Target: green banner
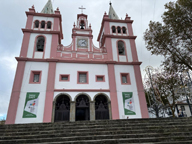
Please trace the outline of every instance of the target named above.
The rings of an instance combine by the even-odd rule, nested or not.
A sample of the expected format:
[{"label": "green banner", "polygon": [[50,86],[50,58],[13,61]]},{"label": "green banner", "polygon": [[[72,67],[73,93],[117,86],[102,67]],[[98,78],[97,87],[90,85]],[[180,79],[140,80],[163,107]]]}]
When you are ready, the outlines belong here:
[{"label": "green banner", "polygon": [[136,115],[135,110],[134,101],[133,97],[133,93],[131,92],[122,92],[123,100],[124,110],[124,114],[127,115]]},{"label": "green banner", "polygon": [[26,95],[26,97],[24,109],[23,114],[23,118],[36,118],[37,116],[38,101],[39,97],[39,92],[28,92]]}]

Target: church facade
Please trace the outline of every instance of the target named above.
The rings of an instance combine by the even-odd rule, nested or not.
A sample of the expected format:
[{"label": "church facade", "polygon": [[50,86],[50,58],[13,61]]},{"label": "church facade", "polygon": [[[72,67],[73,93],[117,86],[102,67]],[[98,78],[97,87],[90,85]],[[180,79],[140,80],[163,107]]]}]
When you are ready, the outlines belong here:
[{"label": "church facade", "polygon": [[95,120],[108,119],[146,118],[148,118],[148,113],[143,86],[140,70],[141,61],[139,63],[135,42],[136,36],[133,35],[132,24],[133,22],[127,14],[124,20],[120,20],[110,3],[109,13],[103,15],[102,22],[98,37],[99,48],[95,47],[92,41],[93,38],[91,26],[88,22],[88,15],[82,13],[77,15],[77,22],[73,24],[72,35],[72,43],[68,46],[64,46],[60,43],[63,38],[62,25],[62,18],[59,9],[53,11],[51,0],[48,1],[40,14],[36,12],[34,6],[26,12],[27,18],[26,27],[22,29],[23,33],[23,41],[21,47],[20,56],[15,58],[18,62],[6,121],[6,124],[31,123],[39,123],[63,121]]}]

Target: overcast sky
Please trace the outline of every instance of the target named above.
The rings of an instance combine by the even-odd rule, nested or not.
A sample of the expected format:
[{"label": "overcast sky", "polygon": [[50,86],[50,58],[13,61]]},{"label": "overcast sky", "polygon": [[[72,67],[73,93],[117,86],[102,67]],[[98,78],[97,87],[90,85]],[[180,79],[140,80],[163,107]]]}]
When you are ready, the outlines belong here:
[{"label": "overcast sky", "polygon": [[[23,35],[21,28],[25,27],[27,17],[25,13],[33,4],[37,12],[41,11],[48,0],[0,0],[0,118],[4,117],[6,116],[11,93],[17,62],[14,58],[19,56]],[[146,50],[145,43],[143,39],[143,34],[147,28],[150,20],[154,21],[158,21],[162,22],[161,16],[165,10],[164,4],[171,0],[112,0],[112,4],[118,16],[124,20],[126,13],[134,20],[133,27],[134,35],[137,36],[136,43],[139,60],[142,62],[141,69],[142,75],[145,76],[143,71],[146,66],[150,65],[154,67],[158,67],[162,59],[161,57],[153,56]],[[62,42],[63,45],[69,45],[72,40],[71,38],[73,23],[76,22],[77,16],[81,12],[78,8],[82,6],[85,7],[84,13],[88,15],[88,20],[90,24],[91,22],[93,33],[93,39],[94,45],[98,46],[98,42],[96,41],[100,28],[103,15],[105,11],[108,13],[109,7],[109,0],[52,0],[54,10],[59,7],[62,17],[62,22],[64,38]]]}]

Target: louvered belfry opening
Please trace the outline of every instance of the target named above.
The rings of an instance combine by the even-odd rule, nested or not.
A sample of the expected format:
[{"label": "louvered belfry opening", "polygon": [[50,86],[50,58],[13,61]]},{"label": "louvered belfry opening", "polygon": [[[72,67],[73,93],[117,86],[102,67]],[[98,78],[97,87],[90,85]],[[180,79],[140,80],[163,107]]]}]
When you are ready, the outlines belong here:
[{"label": "louvered belfry opening", "polygon": [[90,103],[89,98],[85,95],[81,95],[77,97],[76,102],[76,121],[89,120],[90,120]]},{"label": "louvered belfry opening", "polygon": [[36,51],[43,52],[44,51],[45,39],[43,36],[40,36],[37,38]]},{"label": "louvered belfry opening", "polygon": [[69,121],[70,115],[70,100],[68,96],[66,95],[61,95],[56,99],[55,110],[55,120],[54,120],[55,122],[62,121]]},{"label": "louvered belfry opening", "polygon": [[80,22],[80,29],[85,29],[85,24],[83,20]]},{"label": "louvered belfry opening", "polygon": [[109,119],[109,109],[108,102],[106,96],[102,95],[98,95],[95,99],[95,118],[96,120]]}]

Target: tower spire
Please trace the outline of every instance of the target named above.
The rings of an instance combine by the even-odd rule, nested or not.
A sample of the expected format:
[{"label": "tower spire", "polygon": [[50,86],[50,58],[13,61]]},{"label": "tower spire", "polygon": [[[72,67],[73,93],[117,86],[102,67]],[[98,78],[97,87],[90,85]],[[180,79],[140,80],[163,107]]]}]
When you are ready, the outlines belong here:
[{"label": "tower spire", "polygon": [[48,1],[41,12],[41,13],[50,14],[54,14],[53,9],[52,3],[51,0],[48,0]]},{"label": "tower spire", "polygon": [[109,13],[108,14],[110,19],[119,19],[119,18],[112,6],[111,0],[109,4],[110,5],[109,9]]}]

